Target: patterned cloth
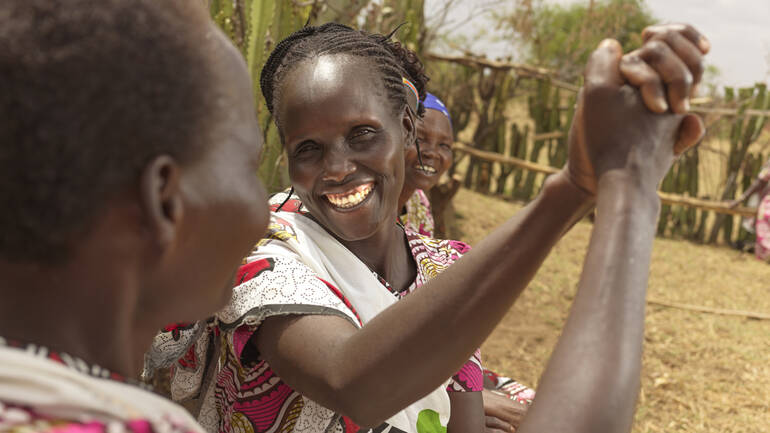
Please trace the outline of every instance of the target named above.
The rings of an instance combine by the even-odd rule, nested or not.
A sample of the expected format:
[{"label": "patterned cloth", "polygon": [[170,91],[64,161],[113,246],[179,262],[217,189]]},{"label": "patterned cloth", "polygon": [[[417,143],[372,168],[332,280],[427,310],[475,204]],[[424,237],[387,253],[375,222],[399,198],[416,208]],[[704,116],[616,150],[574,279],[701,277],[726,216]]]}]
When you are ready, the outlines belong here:
[{"label": "patterned cloth", "polygon": [[0,432],[13,433],[49,432],[54,433],[203,433],[202,429],[184,409],[142,387],[140,383],[129,380],[98,366],[88,364],[81,359],[37,345],[0,338]]},{"label": "patterned cloth", "polygon": [[[755,232],[756,236],[755,253],[756,257],[763,261],[770,262],[770,185],[766,185],[760,193],[760,200],[755,221]],[[770,160],[763,167],[758,176],[758,179],[770,184]]]},{"label": "patterned cloth", "polygon": [[485,378],[492,383],[492,389],[504,394],[511,399],[524,404],[531,405],[535,395],[535,391],[532,389],[508,377],[502,376],[490,370],[484,369],[483,373]]},{"label": "patterned cloth", "polygon": [[[274,247],[294,243],[308,235],[307,226],[297,226],[312,221],[304,216],[304,210],[300,202],[292,199],[286,202],[280,212],[273,212],[267,236],[256,251],[239,270],[233,298],[228,306],[208,323],[172,326],[158,336],[149,364],[160,366],[170,357],[179,355],[178,347],[186,348],[190,334],[200,336],[181,359],[173,365],[172,394],[175,400],[195,399],[200,408],[198,419],[209,432],[324,432],[355,432],[360,429],[350,420],[302,396],[286,384],[259,355],[250,340],[264,319],[272,316],[292,314],[336,315],[359,327],[380,311],[360,302],[362,295],[371,298],[383,297],[385,303],[393,303],[415,290],[449,266],[470,248],[462,242],[434,240],[405,229],[407,240],[417,266],[417,278],[407,290],[397,294],[390,285],[366,267],[364,272],[375,284],[350,284],[346,279],[351,277],[351,262],[342,275],[332,274],[321,277],[317,266],[308,264],[307,259],[283,254],[272,256],[265,252]],[[446,391],[481,391],[484,385],[479,351],[446,385]],[[448,418],[448,398],[442,389],[436,398],[446,400],[447,413],[423,410],[418,412],[418,422],[436,425],[442,417]],[[416,431],[416,427],[398,427],[394,417],[375,431]],[[285,200],[286,194],[272,198],[273,210]],[[358,295],[348,289],[352,286],[361,286],[365,291]],[[350,261],[361,261],[337,243],[351,257]],[[409,423],[415,420],[412,416],[405,416]]]},{"label": "patterned cloth", "polygon": [[430,202],[423,190],[417,189],[413,195],[408,200],[405,205],[406,212],[399,216],[399,220],[405,228],[424,236],[429,237],[433,237],[434,233],[434,221],[432,215]]}]

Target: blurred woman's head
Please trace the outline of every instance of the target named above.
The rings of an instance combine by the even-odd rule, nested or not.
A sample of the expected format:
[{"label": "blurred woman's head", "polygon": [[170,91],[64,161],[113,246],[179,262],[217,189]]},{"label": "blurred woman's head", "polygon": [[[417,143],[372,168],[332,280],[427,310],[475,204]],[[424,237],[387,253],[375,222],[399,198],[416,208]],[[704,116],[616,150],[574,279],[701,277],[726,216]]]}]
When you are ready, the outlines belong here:
[{"label": "blurred woman's head", "polygon": [[393,224],[404,177],[404,149],[414,145],[419,95],[423,93],[427,79],[422,65],[413,52],[386,36],[368,33],[337,24],[326,24],[319,27],[306,27],[279,43],[262,70],[261,87],[268,107],[273,114],[287,154],[292,185],[313,217],[339,238],[349,241],[366,239],[384,227]]},{"label": "blurred woman's head", "polygon": [[450,167],[453,159],[452,146],[454,139],[450,114],[444,104],[434,94],[428,93],[423,103],[425,110],[423,117],[417,122],[417,136],[416,145],[408,148],[405,157],[406,163],[405,190],[412,192],[416,189],[428,190],[437,184],[440,178]]},{"label": "blurred woman's head", "polygon": [[[122,318],[134,313],[143,326],[156,329],[167,322],[205,317],[228,301],[232,278],[241,258],[264,232],[268,216],[264,190],[255,175],[261,139],[250,94],[251,88],[245,62],[224,35],[212,24],[204,8],[184,0],[155,1],[87,0],[33,0],[0,3],[0,143],[0,201],[5,209],[0,214],[0,264],[6,277],[27,265],[46,270],[38,274],[28,274],[23,286],[30,287],[46,276],[57,284],[48,286],[72,300],[66,309],[84,308],[83,323],[95,323],[89,316],[114,306],[129,313],[113,313]],[[1,294],[19,311],[32,302],[23,291]],[[75,292],[91,290],[99,285],[100,293],[82,293],[81,306]],[[7,278],[3,288],[13,289],[14,283]]]}]

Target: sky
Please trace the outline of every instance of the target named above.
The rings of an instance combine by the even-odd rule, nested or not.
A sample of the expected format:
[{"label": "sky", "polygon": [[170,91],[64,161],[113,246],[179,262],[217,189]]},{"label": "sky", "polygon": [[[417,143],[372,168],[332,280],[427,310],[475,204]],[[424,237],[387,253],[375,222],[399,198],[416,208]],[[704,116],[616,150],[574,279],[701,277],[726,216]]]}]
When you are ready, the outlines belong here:
[{"label": "sky", "polygon": [[[716,66],[721,73],[717,80],[717,84],[735,86],[750,86],[759,81],[770,82],[770,0],[646,0],[652,14],[662,22],[686,22],[692,24],[712,42],[712,49],[707,58],[707,63]],[[461,6],[454,9],[450,18],[462,23],[467,18],[469,11],[485,5],[507,3],[499,0],[454,0]],[[491,57],[501,57],[514,54],[513,49],[509,44],[477,40],[473,45],[473,52],[482,51]],[[484,27],[489,28],[489,20],[482,15],[473,19],[471,27],[477,29]],[[589,0],[544,0],[548,3],[569,4]],[[438,6],[447,0],[428,0],[426,6],[430,10],[431,6]]]}]

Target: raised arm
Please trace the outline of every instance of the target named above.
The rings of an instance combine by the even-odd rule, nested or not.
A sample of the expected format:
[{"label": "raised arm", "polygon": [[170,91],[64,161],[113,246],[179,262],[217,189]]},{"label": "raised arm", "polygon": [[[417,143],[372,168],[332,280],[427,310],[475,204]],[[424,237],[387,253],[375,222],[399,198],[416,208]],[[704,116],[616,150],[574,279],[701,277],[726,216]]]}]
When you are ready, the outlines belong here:
[{"label": "raised arm", "polygon": [[[606,41],[591,57],[586,73],[585,100],[577,114],[585,128],[572,131],[584,136],[587,141],[609,153],[601,165],[597,166],[598,188],[597,217],[575,300],[568,320],[543,376],[534,403],[520,428],[519,432],[626,432],[630,430],[639,384],[644,318],[645,296],[651,251],[659,205],[656,187],[675,157],[670,144],[677,140],[680,121],[686,130],[695,131],[703,125],[695,116],[654,115],[642,107],[641,94],[625,85],[618,74],[611,74],[621,57],[620,46],[614,41]],[[630,126],[612,134],[595,134],[601,124],[622,124]]]},{"label": "raised arm", "polygon": [[[613,246],[635,259],[649,256],[649,246],[635,246],[621,239],[630,235],[648,243],[657,209],[654,187],[672,162],[674,143],[694,144],[703,125],[688,117],[679,136],[676,131],[681,117],[662,124],[641,104],[641,98],[629,86],[619,90],[617,83],[615,88],[598,87],[627,105],[598,98],[606,95],[589,86],[578,111],[584,114],[572,126],[569,167],[548,179],[540,195],[443,273],[405,299],[393,305],[359,329],[336,317],[314,316],[267,319],[257,335],[258,350],[284,380],[307,397],[348,416],[364,427],[375,425],[437,387],[442,381],[451,376],[486,338],[531,279],[561,235],[594,204],[593,191],[598,191],[602,224],[610,231],[595,235],[591,258],[601,249]],[[630,286],[644,285],[648,261],[617,262],[618,256],[602,254],[586,265],[595,272],[627,266],[626,271],[634,270]],[[576,309],[579,325],[572,325],[563,353],[571,354],[578,349],[570,344],[591,339],[587,327],[596,323],[597,314],[589,308]],[[615,279],[602,280],[600,289],[590,279],[581,283],[592,287],[579,292],[583,303],[610,303],[606,298],[596,298],[596,290],[610,290],[623,276],[615,272]],[[638,350],[623,349],[626,376],[638,381]],[[541,410],[561,411],[563,395],[539,396]],[[634,203],[630,199],[645,199],[639,216],[612,211],[621,203]],[[641,325],[631,319],[617,335],[639,337]],[[626,166],[613,150],[617,148],[648,164]],[[638,292],[611,303],[633,311]],[[619,390],[611,380],[600,383],[612,395],[631,392],[627,386]],[[539,413],[527,428],[550,432],[542,422]],[[616,353],[612,340],[606,343],[608,355]],[[668,145],[666,156],[651,151]],[[613,102],[618,113],[600,106]],[[618,78],[619,56],[612,71]],[[553,363],[563,362],[564,356],[556,356]],[[596,113],[608,114],[607,119],[597,118]],[[617,199],[625,193],[631,194],[625,200]],[[631,193],[634,185],[645,185]],[[612,184],[622,178],[626,183]]]}]

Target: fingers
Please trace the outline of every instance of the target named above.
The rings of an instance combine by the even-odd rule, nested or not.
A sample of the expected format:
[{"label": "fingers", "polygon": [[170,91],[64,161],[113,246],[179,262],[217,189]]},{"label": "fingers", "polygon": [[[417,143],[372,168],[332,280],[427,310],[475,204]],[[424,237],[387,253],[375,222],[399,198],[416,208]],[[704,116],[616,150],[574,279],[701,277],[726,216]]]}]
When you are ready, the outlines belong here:
[{"label": "fingers", "polygon": [[634,86],[639,88],[644,102],[648,109],[656,113],[663,113],[667,111],[669,107],[666,99],[665,88],[658,73],[639,56],[631,53],[622,57],[620,65],[620,70],[623,76]]},{"label": "fingers", "polygon": [[702,54],[706,54],[710,51],[711,45],[707,38],[697,31],[693,26],[686,24],[664,24],[662,25],[656,25],[645,28],[642,33],[643,41],[645,42],[662,34],[674,32],[680,34],[688,40],[700,50]]},{"label": "fingers", "polygon": [[502,432],[509,433],[514,431],[514,427],[508,423],[496,417],[492,416],[485,416],[486,432]]},{"label": "fingers", "polygon": [[665,32],[657,32],[650,36],[648,40],[660,40],[666,43],[682,61],[688,68],[693,78],[693,85],[689,96],[694,96],[697,85],[701,80],[705,69],[704,62],[703,53],[696,44],[685,36],[682,32],[676,31],[667,31]]},{"label": "fingers", "polygon": [[619,64],[622,56],[622,47],[618,42],[612,39],[605,39],[590,56],[585,71],[585,82],[587,86],[603,86],[607,85],[614,86],[618,86],[623,84],[623,79],[620,74]]},{"label": "fingers", "polygon": [[710,50],[710,42],[693,27],[685,24],[668,24],[648,27],[643,32],[644,45],[639,49],[624,56],[621,62],[621,73],[626,80],[640,89],[645,103],[651,111],[661,113],[670,107],[672,111],[682,114],[689,110],[689,98],[694,95],[705,70],[703,55]]},{"label": "fingers", "polygon": [[682,120],[679,129],[678,139],[674,146],[674,154],[679,155],[695,145],[701,140],[705,133],[705,127],[700,117],[693,114],[687,114]]},{"label": "fingers", "polygon": [[[692,73],[684,63],[665,42],[658,40],[652,40],[639,49],[627,54],[625,62],[630,63],[644,61],[657,73],[666,89],[657,90],[667,95],[669,107],[675,112],[681,114],[689,110],[689,97],[693,81]],[[646,83],[653,85],[648,76]],[[629,78],[629,81],[636,80],[642,78]]]}]

